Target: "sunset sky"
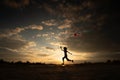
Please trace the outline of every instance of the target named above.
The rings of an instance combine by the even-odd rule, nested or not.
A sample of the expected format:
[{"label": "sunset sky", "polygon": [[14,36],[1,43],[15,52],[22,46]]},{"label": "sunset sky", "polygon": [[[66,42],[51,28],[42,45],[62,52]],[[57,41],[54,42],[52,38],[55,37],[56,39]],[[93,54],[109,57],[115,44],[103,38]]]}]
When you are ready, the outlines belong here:
[{"label": "sunset sky", "polygon": [[96,62],[97,61],[105,61],[109,59],[113,60],[114,59],[120,59],[120,24],[119,20],[120,18],[119,3],[115,0],[0,0],[0,59],[3,59],[9,61],[24,61],[37,62],[54,63],[54,64],[63,62],[62,61],[63,53],[64,52],[60,50],[60,46],[64,46],[68,47],[68,51],[69,51],[74,55],[68,55],[70,59],[74,59],[76,63],[80,63],[86,61]]}]

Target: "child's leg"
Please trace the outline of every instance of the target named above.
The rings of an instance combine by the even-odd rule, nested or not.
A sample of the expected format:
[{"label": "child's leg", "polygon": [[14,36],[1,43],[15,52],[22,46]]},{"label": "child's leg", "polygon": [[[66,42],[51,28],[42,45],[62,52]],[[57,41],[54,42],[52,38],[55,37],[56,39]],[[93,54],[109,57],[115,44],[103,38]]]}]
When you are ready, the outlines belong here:
[{"label": "child's leg", "polygon": [[73,63],[73,60],[71,60],[66,57],[67,62],[68,61],[72,61]]},{"label": "child's leg", "polygon": [[63,64],[64,66],[64,59],[65,57],[62,58]]},{"label": "child's leg", "polygon": [[67,56],[66,59],[67,61],[71,61],[70,58],[69,60]]}]

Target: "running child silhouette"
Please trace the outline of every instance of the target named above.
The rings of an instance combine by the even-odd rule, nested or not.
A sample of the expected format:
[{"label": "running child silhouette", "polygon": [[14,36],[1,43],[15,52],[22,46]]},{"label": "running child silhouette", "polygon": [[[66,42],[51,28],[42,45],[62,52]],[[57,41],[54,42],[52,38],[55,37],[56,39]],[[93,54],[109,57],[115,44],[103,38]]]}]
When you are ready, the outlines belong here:
[{"label": "running child silhouette", "polygon": [[67,51],[67,47],[62,48],[60,45],[61,50],[64,51],[64,57],[62,59],[63,63],[61,64],[64,65],[64,59],[66,58],[67,61],[69,61],[73,62],[73,60],[68,59],[67,53],[71,54],[71,55],[73,54]]}]

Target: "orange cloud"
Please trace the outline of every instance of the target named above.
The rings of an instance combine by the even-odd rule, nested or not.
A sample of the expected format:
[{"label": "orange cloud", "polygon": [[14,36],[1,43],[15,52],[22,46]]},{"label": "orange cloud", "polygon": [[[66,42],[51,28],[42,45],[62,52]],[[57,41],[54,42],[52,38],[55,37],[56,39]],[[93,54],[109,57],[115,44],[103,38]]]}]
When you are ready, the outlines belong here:
[{"label": "orange cloud", "polygon": [[26,29],[39,30],[43,30],[43,26],[39,25],[31,25],[27,27],[24,28]]},{"label": "orange cloud", "polygon": [[71,28],[72,21],[67,19],[64,20],[62,25],[58,26],[58,30],[59,29]]},{"label": "orange cloud", "polygon": [[53,19],[50,20],[42,21],[42,24],[49,26],[53,26],[57,25],[57,22]]}]

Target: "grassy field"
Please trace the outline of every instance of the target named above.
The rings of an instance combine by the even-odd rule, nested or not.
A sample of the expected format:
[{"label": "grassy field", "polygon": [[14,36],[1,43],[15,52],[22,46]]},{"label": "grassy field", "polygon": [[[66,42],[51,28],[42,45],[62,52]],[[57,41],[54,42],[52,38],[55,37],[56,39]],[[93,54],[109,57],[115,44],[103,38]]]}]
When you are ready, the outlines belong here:
[{"label": "grassy field", "polygon": [[4,65],[0,65],[0,80],[120,80],[120,65],[109,65],[101,64],[97,65],[93,64],[89,65],[70,65],[66,66],[54,65],[20,65],[10,64],[6,64]]}]

